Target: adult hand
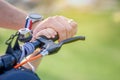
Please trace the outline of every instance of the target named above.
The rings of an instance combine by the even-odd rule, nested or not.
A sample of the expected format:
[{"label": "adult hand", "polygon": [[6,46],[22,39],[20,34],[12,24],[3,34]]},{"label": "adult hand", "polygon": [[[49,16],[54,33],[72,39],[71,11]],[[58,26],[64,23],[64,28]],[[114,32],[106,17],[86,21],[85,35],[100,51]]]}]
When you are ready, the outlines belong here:
[{"label": "adult hand", "polygon": [[54,17],[49,17],[38,24],[37,25],[33,31],[33,34],[34,38],[33,36],[34,39],[41,35],[44,35],[49,38],[54,38],[56,34],[57,35],[58,33],[59,38],[59,42],[63,40],[71,37],[75,35],[77,31],[77,23],[71,19],[65,18],[67,17],[59,16],[52,16]]}]

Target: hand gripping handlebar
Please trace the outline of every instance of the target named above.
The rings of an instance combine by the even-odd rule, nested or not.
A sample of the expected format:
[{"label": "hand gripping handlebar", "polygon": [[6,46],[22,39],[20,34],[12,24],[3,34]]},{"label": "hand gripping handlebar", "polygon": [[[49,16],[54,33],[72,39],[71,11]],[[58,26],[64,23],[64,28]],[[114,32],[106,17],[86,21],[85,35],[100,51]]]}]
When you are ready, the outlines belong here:
[{"label": "hand gripping handlebar", "polygon": [[[27,56],[33,53],[36,48],[41,48],[40,54],[44,55],[43,56],[47,54],[49,55],[54,53],[58,51],[59,51],[59,50],[62,46],[64,44],[80,40],[85,40],[85,37],[83,36],[78,36],[74,37],[64,40],[59,43],[55,43],[53,42],[59,38],[57,37],[56,37],[53,39],[49,39],[44,36],[40,36],[39,38],[32,42],[28,42],[23,45],[22,47],[24,48],[24,52],[25,52],[24,56],[22,56],[23,57]],[[0,57],[0,71],[3,71],[8,70],[14,67],[19,61],[21,57],[22,53],[23,52],[19,47],[17,44],[18,49],[17,47],[16,49],[16,45],[12,50],[12,52],[13,53],[9,54],[9,50],[5,55],[1,56]]]}]

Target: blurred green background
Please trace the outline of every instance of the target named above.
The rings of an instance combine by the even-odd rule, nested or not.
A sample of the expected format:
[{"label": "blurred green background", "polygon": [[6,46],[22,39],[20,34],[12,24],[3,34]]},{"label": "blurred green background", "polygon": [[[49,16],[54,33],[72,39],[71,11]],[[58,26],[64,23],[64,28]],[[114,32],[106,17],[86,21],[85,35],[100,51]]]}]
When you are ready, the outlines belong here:
[{"label": "blurred green background", "polygon": [[[36,1],[30,0],[23,0],[23,2],[15,2],[15,0],[9,0],[11,1],[7,0],[11,3],[20,8],[23,8],[23,4],[24,5],[24,9],[29,12],[34,12],[41,13],[46,16],[45,17],[57,15],[62,15],[75,20],[78,24],[78,31],[76,35],[83,35],[87,36],[85,41],[80,41],[64,45],[58,53],[54,55],[44,57],[36,72],[40,77],[43,80],[120,80],[120,4],[119,6],[120,2],[119,0],[34,0]],[[0,53],[4,53],[6,48],[5,44],[4,43],[7,38],[12,34],[16,32],[15,31],[1,28],[0,31]]]}]

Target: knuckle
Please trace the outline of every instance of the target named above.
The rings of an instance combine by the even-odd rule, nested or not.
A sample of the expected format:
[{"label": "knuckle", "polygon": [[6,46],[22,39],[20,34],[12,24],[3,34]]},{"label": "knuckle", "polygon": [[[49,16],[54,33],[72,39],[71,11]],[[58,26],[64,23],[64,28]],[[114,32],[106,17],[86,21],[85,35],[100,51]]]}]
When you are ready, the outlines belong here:
[{"label": "knuckle", "polygon": [[77,28],[77,26],[78,26],[76,22],[72,22],[71,25],[73,28]]},{"label": "knuckle", "polygon": [[51,21],[52,23],[53,19],[52,17],[48,17],[46,20],[46,22],[50,23]]}]

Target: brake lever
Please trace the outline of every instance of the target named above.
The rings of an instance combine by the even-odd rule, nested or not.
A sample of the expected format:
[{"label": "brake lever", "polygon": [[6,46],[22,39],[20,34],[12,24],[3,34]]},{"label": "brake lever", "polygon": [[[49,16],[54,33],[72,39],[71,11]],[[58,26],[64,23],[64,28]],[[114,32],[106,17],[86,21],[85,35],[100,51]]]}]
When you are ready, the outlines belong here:
[{"label": "brake lever", "polygon": [[44,42],[44,44],[41,48],[40,54],[41,53],[43,55],[48,55],[46,54],[50,55],[55,53],[59,51],[63,44],[71,43],[72,42],[80,40],[85,40],[85,36],[78,36],[70,38],[69,38],[60,42],[61,43],[54,43],[54,41],[49,39],[50,40],[44,40],[44,39],[40,41],[43,42]]}]

